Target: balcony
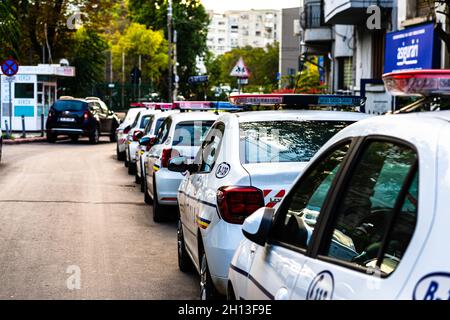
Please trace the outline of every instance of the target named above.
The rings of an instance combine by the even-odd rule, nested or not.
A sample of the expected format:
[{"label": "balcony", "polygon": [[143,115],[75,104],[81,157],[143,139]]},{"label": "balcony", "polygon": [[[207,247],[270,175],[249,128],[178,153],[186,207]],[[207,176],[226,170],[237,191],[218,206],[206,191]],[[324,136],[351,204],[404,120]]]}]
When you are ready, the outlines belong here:
[{"label": "balcony", "polygon": [[331,27],[324,24],[322,5],[320,0],[304,0],[304,7],[301,13],[301,25],[304,30],[303,42],[308,43],[327,42],[332,40],[332,34]]},{"label": "balcony", "polygon": [[354,25],[363,23],[368,16],[367,13],[367,8],[372,5],[376,5],[383,9],[393,9],[393,0],[327,0],[323,1],[324,5],[324,19],[325,23],[334,25],[337,24],[341,24]]}]

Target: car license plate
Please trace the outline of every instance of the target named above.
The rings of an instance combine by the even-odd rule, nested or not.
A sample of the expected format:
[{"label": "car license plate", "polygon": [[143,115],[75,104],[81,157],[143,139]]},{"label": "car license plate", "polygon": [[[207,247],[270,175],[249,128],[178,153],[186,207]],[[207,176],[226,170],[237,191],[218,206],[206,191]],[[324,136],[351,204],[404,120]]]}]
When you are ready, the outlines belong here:
[{"label": "car license plate", "polygon": [[73,118],[60,118],[59,120],[62,122],[75,122],[75,119]]}]

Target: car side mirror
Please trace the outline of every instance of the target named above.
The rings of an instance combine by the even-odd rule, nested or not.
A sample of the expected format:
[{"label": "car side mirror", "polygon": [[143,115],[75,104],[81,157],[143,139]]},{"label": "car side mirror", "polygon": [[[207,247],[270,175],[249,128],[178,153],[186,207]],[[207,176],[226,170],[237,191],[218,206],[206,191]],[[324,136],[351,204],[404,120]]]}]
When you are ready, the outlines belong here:
[{"label": "car side mirror", "polygon": [[173,157],[169,162],[168,169],[169,171],[182,173],[187,171],[189,170],[189,166],[187,163],[187,158],[185,157]]},{"label": "car side mirror", "polygon": [[139,144],[142,146],[148,146],[150,142],[151,138],[149,137],[143,137],[139,140]]},{"label": "car side mirror", "polygon": [[251,241],[261,246],[265,246],[266,242],[267,242],[270,230],[273,223],[273,218],[275,211],[273,208],[264,207],[259,209],[245,219],[242,229],[244,236]]},{"label": "car side mirror", "polygon": [[137,139],[141,139],[144,135],[145,134],[141,131],[140,131],[136,133],[135,136]]}]

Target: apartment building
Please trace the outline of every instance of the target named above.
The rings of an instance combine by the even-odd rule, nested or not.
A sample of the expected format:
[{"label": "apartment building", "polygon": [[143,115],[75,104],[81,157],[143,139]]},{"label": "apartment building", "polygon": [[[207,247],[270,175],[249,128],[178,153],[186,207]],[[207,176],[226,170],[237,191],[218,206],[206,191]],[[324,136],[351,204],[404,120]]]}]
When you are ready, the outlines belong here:
[{"label": "apartment building", "polygon": [[271,44],[275,42],[279,42],[281,34],[281,14],[279,10],[269,10],[228,11],[223,13],[218,13],[209,11],[211,21],[209,26],[207,42],[208,49],[216,55],[222,54],[235,48],[249,46],[260,48],[264,48],[267,44]]}]

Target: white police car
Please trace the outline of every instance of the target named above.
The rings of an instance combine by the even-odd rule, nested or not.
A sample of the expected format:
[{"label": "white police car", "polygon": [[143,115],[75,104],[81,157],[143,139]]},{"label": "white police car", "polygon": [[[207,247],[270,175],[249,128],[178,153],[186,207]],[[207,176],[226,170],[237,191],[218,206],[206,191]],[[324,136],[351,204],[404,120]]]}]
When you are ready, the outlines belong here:
[{"label": "white police car", "polygon": [[[148,153],[145,160],[146,165],[145,186],[144,185],[145,202],[149,204],[153,203],[153,218],[156,223],[166,219],[165,206],[177,207],[177,194],[180,183],[184,176],[181,173],[168,171],[168,167],[169,161],[174,157],[183,156],[189,159],[193,159],[201,145],[206,133],[214,122],[218,117],[215,113],[209,112],[187,112],[178,114],[172,114],[165,120],[160,129],[155,144]],[[183,106],[179,109],[184,109],[189,108]],[[191,103],[183,103],[188,105]]]},{"label": "white police car", "polygon": [[[448,242],[450,175],[449,157],[450,149],[447,138],[450,134],[450,111],[437,111],[402,115],[378,117],[359,122],[341,131],[322,148],[308,165],[278,209],[262,208],[245,220],[243,228],[244,237],[233,258],[229,272],[228,297],[234,299],[404,299],[447,300],[450,296],[450,258],[448,254]],[[392,91],[418,94],[428,90],[434,95],[450,91],[450,71],[445,74],[418,72],[385,75],[386,87]],[[441,107],[448,108],[448,98],[442,97],[445,102]]]},{"label": "white police car", "polygon": [[135,157],[136,159],[136,177],[135,182],[141,185],[141,192],[144,192],[145,188],[145,179],[141,179],[145,174],[146,167],[145,160],[147,155],[151,148],[156,142],[156,136],[162,124],[169,115],[180,112],[176,110],[157,113],[152,115],[144,131],[143,136],[140,140],[137,148]]},{"label": "white police car", "polygon": [[131,128],[127,136],[128,145],[126,149],[126,155],[125,166],[128,167],[128,173],[133,176],[136,172],[136,151],[138,148],[140,139],[143,137],[145,128],[153,115],[161,112],[161,110],[153,109],[147,109],[140,112],[135,121],[131,126]]},{"label": "white police car", "polygon": [[134,122],[139,113],[140,112],[145,110],[148,108],[140,107],[134,107],[129,109],[123,121],[116,130],[116,150],[117,160],[122,161],[126,160],[126,150],[128,143],[127,136],[130,130],[131,130],[131,126]]},{"label": "white police car", "polygon": [[[347,126],[369,116],[355,112],[325,111],[299,111],[261,111],[226,114],[220,117],[211,128],[193,165],[186,165],[186,161],[181,158],[173,159],[168,169],[181,172],[188,169],[190,173],[181,183],[178,196],[180,219],[178,227],[178,256],[180,270],[185,271],[193,264],[201,276],[201,299],[208,299],[225,294],[228,281],[228,269],[233,255],[242,238],[241,226],[245,218],[250,215],[257,209],[264,206],[275,208],[283,198],[302,169],[319,148],[335,134]],[[272,95],[260,95],[258,96],[241,96],[233,98],[253,104],[264,104],[283,103],[282,99],[298,98],[301,103],[303,96],[276,97]]]}]

